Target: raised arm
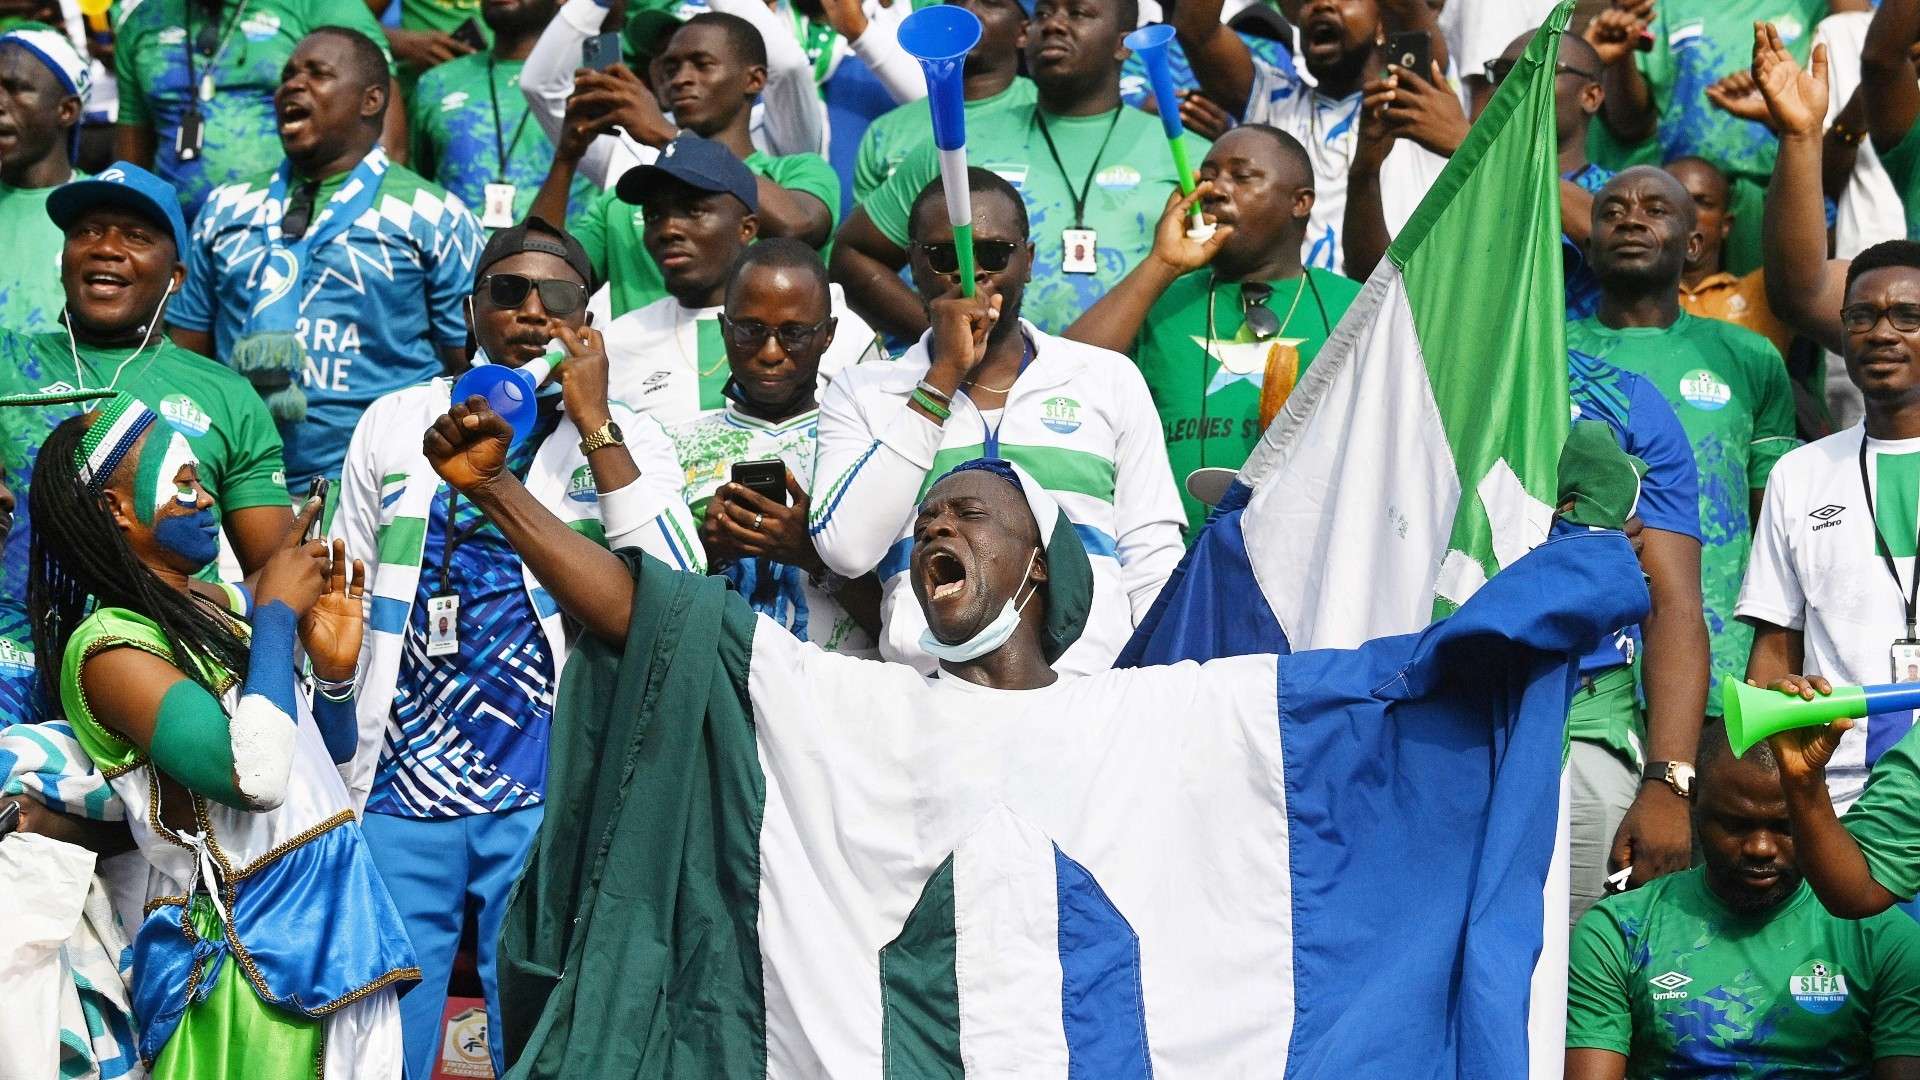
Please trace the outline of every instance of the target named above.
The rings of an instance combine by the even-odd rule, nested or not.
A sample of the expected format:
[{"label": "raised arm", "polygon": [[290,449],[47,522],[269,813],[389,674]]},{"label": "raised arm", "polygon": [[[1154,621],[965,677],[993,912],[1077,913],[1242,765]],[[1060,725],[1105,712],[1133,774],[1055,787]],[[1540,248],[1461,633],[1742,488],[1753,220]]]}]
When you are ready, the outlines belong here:
[{"label": "raised arm", "polygon": [[1255,77],[1254,58],[1245,43],[1222,22],[1224,0],[1182,0],[1174,9],[1172,22],[1183,50],[1203,92],[1238,118],[1244,115]]},{"label": "raised arm", "polygon": [[1385,79],[1368,82],[1358,121],[1360,125],[1354,155],[1349,168],[1342,232],[1343,274],[1355,280],[1366,281],[1392,242],[1385,219],[1381,173],[1384,162],[1394,145],[1394,135],[1382,109],[1392,90],[1392,84]]},{"label": "raised arm", "polygon": [[857,206],[838,232],[829,263],[830,279],[843,287],[849,305],[875,330],[905,338],[916,338],[927,329],[926,314],[920,300],[900,277],[898,271],[907,264],[906,251],[876,227],[865,209]]},{"label": "raised arm", "polygon": [[1885,155],[1905,139],[1920,114],[1920,86],[1909,50],[1920,36],[1920,0],[1883,0],[1873,17],[1861,50],[1861,85],[1874,87],[1865,101],[1867,127],[1877,152]]},{"label": "raised arm", "polygon": [[633,597],[633,582],[623,561],[585,535],[570,528],[538,501],[505,466],[513,429],[477,396],[456,404],[425,433],[422,450],[437,474],[457,491],[474,502],[501,531],[528,568],[553,597],[563,612],[600,638],[617,646],[626,640]]},{"label": "raised arm", "polygon": [[1172,282],[1185,273],[1207,265],[1233,232],[1233,226],[1219,226],[1208,240],[1198,241],[1186,237],[1187,215],[1212,189],[1211,183],[1203,180],[1190,195],[1171,194],[1157,226],[1152,250],[1123,279],[1077,319],[1061,336],[1129,355],[1151,309]]},{"label": "raised arm", "polygon": [[1844,263],[1826,260],[1827,243],[1821,173],[1823,129],[1827,103],[1827,57],[1824,44],[1815,46],[1809,71],[1801,71],[1770,24],[1755,24],[1754,74],[1780,137],[1780,149],[1764,207],[1763,252],[1768,301],[1775,313],[1790,325],[1832,351],[1840,351],[1845,340],[1838,313],[1844,301]]},{"label": "raised arm", "polygon": [[1615,6],[1599,12],[1588,25],[1584,37],[1600,57],[1605,98],[1599,116],[1618,141],[1631,145],[1653,136],[1657,122],[1650,86],[1637,65],[1634,44],[1651,16],[1652,0],[1615,0]]},{"label": "raised arm", "polygon": [[[1842,918],[1855,919],[1872,916],[1892,906],[1900,899],[1875,879],[1860,844],[1835,814],[1824,773],[1845,732],[1853,728],[1853,720],[1841,719],[1826,725],[1785,731],[1768,738],[1779,768],[1791,823],[1797,864],[1827,911]],[[1809,700],[1832,690],[1825,678],[1790,675],[1771,684],[1773,689]],[[1910,827],[1915,823],[1910,808],[1887,805]],[[1875,806],[1865,796],[1855,805],[1870,813]]]}]

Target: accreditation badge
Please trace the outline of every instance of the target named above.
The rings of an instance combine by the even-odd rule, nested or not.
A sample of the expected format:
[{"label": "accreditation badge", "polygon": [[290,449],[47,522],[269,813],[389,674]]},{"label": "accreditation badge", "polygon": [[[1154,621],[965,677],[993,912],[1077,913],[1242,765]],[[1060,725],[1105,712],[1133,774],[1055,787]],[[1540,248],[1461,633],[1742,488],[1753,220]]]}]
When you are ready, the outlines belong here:
[{"label": "accreditation badge", "polygon": [[1908,638],[1895,639],[1890,647],[1891,669],[1891,681],[1897,683],[1913,683],[1920,682],[1920,640]]},{"label": "accreditation badge", "polygon": [[1069,228],[1062,231],[1062,272],[1073,274],[1092,274],[1097,272],[1097,233],[1093,229]]},{"label": "accreditation badge", "polygon": [[516,193],[516,185],[505,183],[489,183],[484,186],[483,201],[483,212],[480,223],[483,227],[491,229],[508,228],[514,224],[514,204]]},{"label": "accreditation badge", "polygon": [[427,609],[427,633],[426,656],[431,657],[452,656],[458,654],[458,618],[459,598],[457,594],[442,594],[429,597]]}]

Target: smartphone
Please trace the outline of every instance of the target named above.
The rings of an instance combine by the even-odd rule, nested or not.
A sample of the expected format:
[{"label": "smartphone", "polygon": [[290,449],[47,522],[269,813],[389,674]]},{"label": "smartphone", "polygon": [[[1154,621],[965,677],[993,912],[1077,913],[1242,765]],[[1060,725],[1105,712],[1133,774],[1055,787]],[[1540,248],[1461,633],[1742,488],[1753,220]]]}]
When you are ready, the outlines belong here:
[{"label": "smartphone", "polygon": [[306,499],[302,503],[303,508],[307,503],[316,498],[321,500],[321,511],[317,513],[309,524],[303,537],[303,544],[319,538],[324,534],[325,503],[330,487],[330,481],[322,476],[312,479]]},{"label": "smartphone", "polygon": [[609,31],[589,38],[582,44],[582,66],[592,70],[601,71],[622,62],[621,45],[621,33]]},{"label": "smartphone", "polygon": [[786,467],[781,459],[764,459],[734,463],[731,470],[731,481],[748,489],[770,501],[783,506],[788,504],[788,492],[786,484]]},{"label": "smartphone", "polygon": [[1416,75],[1424,81],[1431,81],[1432,52],[1430,35],[1423,31],[1407,31],[1390,35],[1387,42],[1388,62]]},{"label": "smartphone", "polygon": [[14,831],[18,826],[21,814],[19,807],[16,802],[10,801],[0,805],[0,838]]},{"label": "smartphone", "polygon": [[477,18],[469,17],[450,34],[453,38],[476,52],[486,51],[488,46],[482,26]]}]

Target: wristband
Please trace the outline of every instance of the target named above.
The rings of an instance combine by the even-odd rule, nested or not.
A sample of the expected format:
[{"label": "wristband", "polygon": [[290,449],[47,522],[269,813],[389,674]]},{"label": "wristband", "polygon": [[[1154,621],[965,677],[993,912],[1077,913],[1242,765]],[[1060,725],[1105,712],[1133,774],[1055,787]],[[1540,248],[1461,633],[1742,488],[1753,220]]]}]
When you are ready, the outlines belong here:
[{"label": "wristband", "polygon": [[942,424],[952,415],[950,409],[916,387],[910,396],[910,401],[918,405]]},{"label": "wristband", "polygon": [[346,690],[350,695],[356,684],[357,674],[338,681],[324,679],[316,675],[313,676],[313,682],[317,691],[330,696]]},{"label": "wristband", "polygon": [[319,695],[326,700],[338,704],[342,704],[352,701],[355,695],[353,683],[349,682],[344,687],[337,690],[331,690],[323,687],[318,689]]},{"label": "wristband", "polygon": [[944,405],[951,406],[952,399],[951,395],[938,389],[923,379],[914,388]]}]

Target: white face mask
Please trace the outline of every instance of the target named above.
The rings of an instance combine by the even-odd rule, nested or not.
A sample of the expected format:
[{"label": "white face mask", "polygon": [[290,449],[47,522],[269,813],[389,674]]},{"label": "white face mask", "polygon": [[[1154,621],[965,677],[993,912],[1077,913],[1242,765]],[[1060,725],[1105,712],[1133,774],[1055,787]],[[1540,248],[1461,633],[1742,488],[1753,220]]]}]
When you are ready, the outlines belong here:
[{"label": "white face mask", "polygon": [[[972,660],[998,649],[1008,641],[1019,624],[1019,616],[1026,601],[1016,604],[1014,597],[1010,597],[999,614],[988,624],[967,640],[953,644],[941,642],[929,626],[920,633],[919,642],[922,649],[939,660],[958,663]],[[1035,547],[1022,576],[1030,572],[1040,550]],[[1037,584],[1028,594],[1028,602],[1037,591]]]}]

